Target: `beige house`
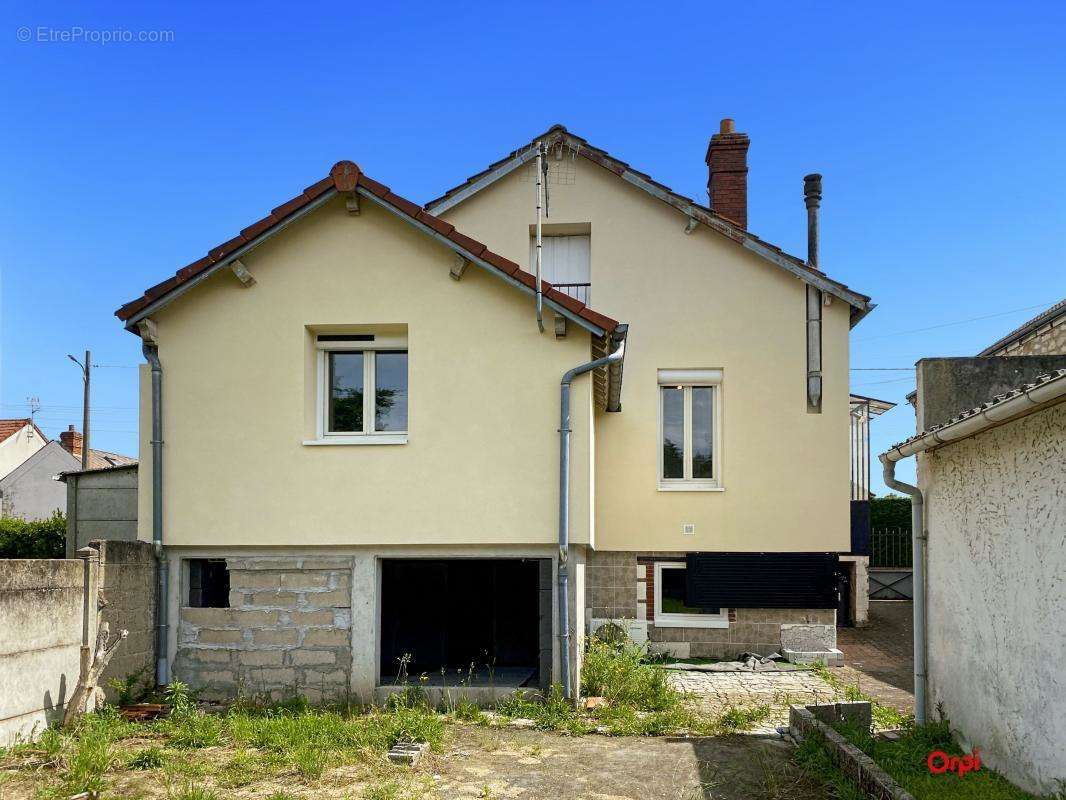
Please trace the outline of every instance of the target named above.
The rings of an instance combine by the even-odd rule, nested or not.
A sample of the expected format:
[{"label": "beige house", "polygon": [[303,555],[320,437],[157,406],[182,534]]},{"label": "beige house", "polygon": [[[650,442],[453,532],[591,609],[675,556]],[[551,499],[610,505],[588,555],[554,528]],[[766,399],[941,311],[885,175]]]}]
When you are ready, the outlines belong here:
[{"label": "beige house", "polygon": [[557,126],[423,209],[344,162],[291,201],[116,312],[144,341],[139,536],[158,542],[166,564],[161,681],[171,672],[209,690],[373,696],[410,674],[427,673],[431,684],[481,684],[495,691],[560,682],[576,693],[584,636],[606,620],[621,621],[633,636],[678,656],[721,656],[777,650],[794,625],[832,647],[840,554],[850,553],[848,333],[873,304],[817,269],[817,175],[805,184],[813,249],[804,262],[746,231],[746,137],[725,124],[708,149],[710,208],[683,197]]},{"label": "beige house", "polygon": [[46,445],[49,441],[31,419],[0,419],[0,478],[7,476],[27,460],[31,456]]}]

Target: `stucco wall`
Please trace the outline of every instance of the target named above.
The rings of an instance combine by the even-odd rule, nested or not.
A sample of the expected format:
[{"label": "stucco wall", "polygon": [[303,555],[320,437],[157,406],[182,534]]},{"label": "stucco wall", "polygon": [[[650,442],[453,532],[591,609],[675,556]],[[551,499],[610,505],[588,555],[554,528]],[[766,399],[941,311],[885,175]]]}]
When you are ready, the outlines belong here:
[{"label": "stucco wall", "polygon": [[[824,413],[806,413],[805,284],[703,225],[686,236],[686,216],[581,157],[574,160],[574,182],[550,186],[550,225],[588,225],[591,232],[591,306],[630,324],[621,413],[601,415],[596,419],[596,548],[610,550],[849,550],[849,481],[848,306],[837,299],[823,309]],[[722,492],[667,492],[658,490],[658,368],[723,368]],[[448,221],[522,265],[528,266],[530,226],[535,222],[535,185],[522,167],[443,214]],[[684,523],[695,524],[695,535],[682,535]],[[797,225],[802,224],[802,209],[797,206]]]},{"label": "stucco wall", "polygon": [[978,747],[987,763],[1027,789],[1049,793],[1060,789],[1055,780],[1066,779],[1066,624],[1066,404],[1062,404],[922,456],[918,471],[928,506],[928,619],[930,708],[942,702],[953,727],[959,730],[968,745]]},{"label": "stucco wall", "polygon": [[57,442],[53,441],[37,452],[0,481],[0,506],[3,516],[19,518],[30,521],[50,518],[56,511],[65,512],[66,504],[66,486],[53,478],[60,472],[78,467],[78,461]]},{"label": "stucco wall", "polygon": [[0,442],[0,477],[6,476],[34,453],[43,447],[48,442],[31,426],[25,426],[15,434]]},{"label": "stucco wall", "polygon": [[[566,370],[591,358],[590,334],[576,329],[563,340],[536,328],[533,299],[472,266],[459,283],[448,276],[455,257],[451,251],[367,201],[360,216],[350,216],[338,199],[241,259],[258,282],[245,289],[229,271],[212,277],[157,315],[163,377],[165,524],[167,545],[287,545],[399,543],[550,542],[556,538],[559,379]],[[315,437],[316,379],[313,331],[336,331],[339,326],[407,324],[409,352],[409,443],[404,445],[306,446],[301,442]],[[576,543],[589,541],[590,377],[574,382],[572,537]],[[151,538],[150,410],[147,371],[142,372],[139,537]]]}]

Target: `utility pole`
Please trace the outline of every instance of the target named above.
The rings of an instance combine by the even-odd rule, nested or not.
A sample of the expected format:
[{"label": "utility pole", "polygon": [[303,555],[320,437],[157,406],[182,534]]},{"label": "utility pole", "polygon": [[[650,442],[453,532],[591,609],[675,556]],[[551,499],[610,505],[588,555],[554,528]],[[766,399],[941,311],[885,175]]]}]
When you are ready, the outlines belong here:
[{"label": "utility pole", "polygon": [[90,438],[90,389],[91,367],[91,351],[85,350],[84,363],[78,361],[73,355],[68,354],[68,358],[82,369],[84,387],[83,410],[82,470],[87,470],[89,466]]}]

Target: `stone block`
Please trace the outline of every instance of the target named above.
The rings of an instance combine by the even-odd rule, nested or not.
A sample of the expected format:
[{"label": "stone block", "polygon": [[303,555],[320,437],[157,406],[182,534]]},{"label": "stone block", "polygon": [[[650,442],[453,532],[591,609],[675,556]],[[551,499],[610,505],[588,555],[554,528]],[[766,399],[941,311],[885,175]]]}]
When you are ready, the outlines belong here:
[{"label": "stone block", "polygon": [[231,590],[236,589],[277,589],[281,588],[282,575],[285,573],[266,571],[238,570],[230,572],[230,580]]},{"label": "stone block", "polygon": [[819,624],[792,623],[780,625],[780,642],[782,648],[798,651],[825,651],[836,647],[836,631],[835,626]]},{"label": "stone block", "polygon": [[181,620],[195,625],[213,627],[226,627],[234,624],[230,608],[205,608],[183,607],[181,611]]},{"label": "stone block", "polygon": [[332,609],[322,609],[324,610],[304,611],[292,611],[289,615],[290,624],[301,627],[314,626],[333,626],[335,623],[335,615]]},{"label": "stone block", "polygon": [[305,647],[310,646],[333,647],[347,647],[350,643],[350,634],[347,630],[329,629],[314,629],[306,632],[303,643]]},{"label": "stone block", "polygon": [[258,571],[281,570],[299,569],[301,560],[296,558],[272,557],[251,557],[247,558],[226,558],[228,569],[232,572],[236,570],[241,571]]},{"label": "stone block", "polygon": [[649,644],[649,652],[659,654],[669,655],[674,658],[690,658],[691,648],[690,644],[686,642],[654,642]]},{"label": "stone block", "polygon": [[348,590],[332,590],[320,592],[308,592],[304,600],[308,606],[320,608],[327,607],[350,607],[351,603],[351,592]]},{"label": "stone block", "polygon": [[249,677],[252,682],[264,685],[291,685],[295,683],[296,679],[296,671],[288,667],[280,667],[276,668],[262,668],[249,671]]},{"label": "stone block", "polygon": [[199,630],[194,640],[202,644],[238,644],[244,642],[244,636],[242,630],[218,629],[209,629],[205,628]]},{"label": "stone block", "polygon": [[281,666],[283,662],[284,650],[252,650],[239,652],[239,663],[243,666]]},{"label": "stone block", "polygon": [[180,652],[183,657],[193,662],[218,664],[223,663],[228,663],[231,659],[231,655],[233,651],[226,649],[208,648],[183,648]]},{"label": "stone block", "polygon": [[252,606],[289,607],[295,606],[298,600],[298,596],[295,592],[278,590],[280,591],[269,591],[257,592],[251,596],[247,604]]},{"label": "stone block", "polygon": [[243,628],[275,627],[278,623],[279,617],[279,612],[275,611],[249,610],[236,609],[234,619],[236,624]]},{"label": "stone block", "polygon": [[337,557],[339,558],[304,558],[301,565],[304,570],[350,570],[352,565],[351,558]]},{"label": "stone block", "polygon": [[204,683],[227,684],[235,684],[237,679],[236,674],[233,670],[204,670],[199,673],[199,679]]},{"label": "stone block", "polygon": [[324,571],[293,571],[280,573],[280,587],[291,590],[302,591],[313,589],[327,588],[329,584],[329,573]]},{"label": "stone block", "polygon": [[312,650],[298,649],[289,652],[290,665],[299,666],[324,665],[334,665],[337,659],[337,655],[335,651],[323,650]]},{"label": "stone block", "polygon": [[294,628],[279,628],[275,629],[264,629],[254,631],[252,640],[254,646],[293,646],[297,644],[299,639],[299,631]]},{"label": "stone block", "polygon": [[348,673],[343,670],[338,669],[330,671],[315,671],[305,670],[305,679],[308,684],[318,686],[339,686],[348,684]]}]

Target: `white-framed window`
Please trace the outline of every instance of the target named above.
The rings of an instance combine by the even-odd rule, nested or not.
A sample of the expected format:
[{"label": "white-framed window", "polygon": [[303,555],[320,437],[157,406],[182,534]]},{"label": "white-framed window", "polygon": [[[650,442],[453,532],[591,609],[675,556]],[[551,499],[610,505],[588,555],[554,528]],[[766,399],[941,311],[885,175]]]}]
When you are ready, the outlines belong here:
[{"label": "white-framed window", "polygon": [[707,491],[721,490],[721,399],[722,369],[663,369],[658,371],[659,412],[658,463],[658,481],[660,490]]},{"label": "white-framed window", "polygon": [[663,627],[683,627],[728,628],[728,610],[724,608],[693,608],[685,605],[685,577],[686,565],[682,562],[654,562],[654,624]]},{"label": "white-framed window", "polygon": [[408,431],[408,353],[406,336],[366,333],[342,334],[316,334],[317,369],[317,439],[306,444],[406,444]]}]

